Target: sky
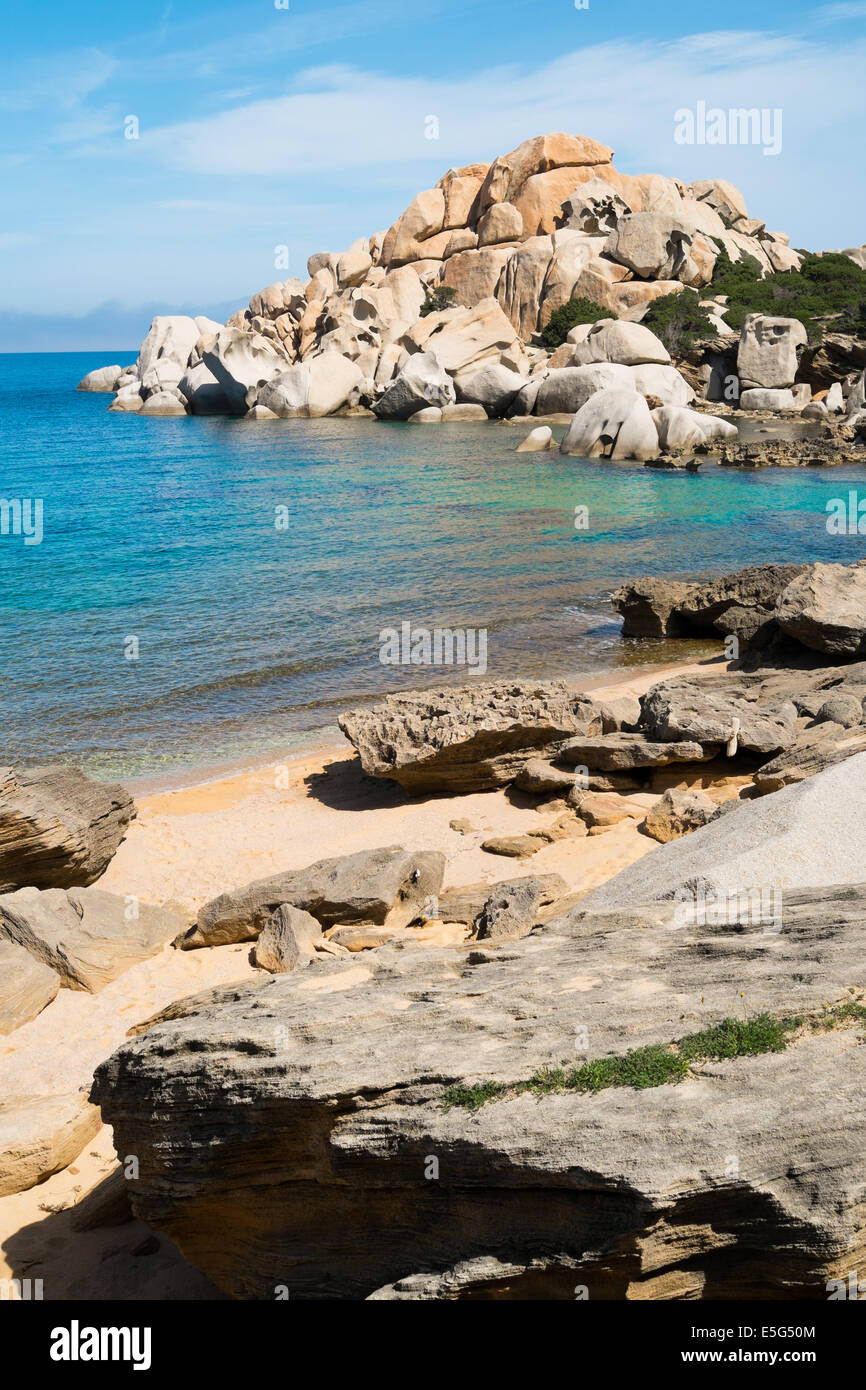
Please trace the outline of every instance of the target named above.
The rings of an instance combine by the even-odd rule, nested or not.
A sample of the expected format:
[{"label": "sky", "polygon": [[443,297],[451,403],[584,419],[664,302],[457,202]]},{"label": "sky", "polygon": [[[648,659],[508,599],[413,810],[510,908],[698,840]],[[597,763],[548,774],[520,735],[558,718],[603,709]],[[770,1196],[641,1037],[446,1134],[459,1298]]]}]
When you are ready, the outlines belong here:
[{"label": "sky", "polygon": [[[391,224],[415,195],[453,166],[494,158],[534,135],[557,130],[589,135],[614,148],[622,172],[727,178],[744,191],[750,212],[809,249],[832,249],[866,242],[866,181],[862,172],[866,115],[866,0],[822,5],[731,0],[719,8],[609,0],[220,0],[123,5],[114,0],[45,0],[15,7],[5,0],[0,90],[0,351],[135,349],[155,312],[199,312],[223,320],[273,280],[306,276],[306,258],[317,250],[338,250]],[[754,107],[781,114],[781,149],[768,155],[761,144],[678,143],[676,113],[698,111]],[[278,247],[288,247],[289,269],[275,269]]]}]

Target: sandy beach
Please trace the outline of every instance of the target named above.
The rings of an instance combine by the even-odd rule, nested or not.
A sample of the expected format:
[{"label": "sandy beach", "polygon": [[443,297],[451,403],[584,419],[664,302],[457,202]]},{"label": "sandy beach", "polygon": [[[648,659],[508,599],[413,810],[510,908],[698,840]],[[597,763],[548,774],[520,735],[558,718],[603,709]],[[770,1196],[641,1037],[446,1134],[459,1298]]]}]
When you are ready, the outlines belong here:
[{"label": "sandy beach", "polygon": [[[348,743],[192,786],[145,795],[138,802],[138,815],[99,885],[105,890],[172,907],[188,919],[212,896],[276,872],[374,847],[394,845],[440,850],[447,856],[446,888],[545,873],[561,873],[573,895],[582,895],[655,847],[638,829],[639,820],[666,785],[701,785],[718,801],[737,793],[736,779],[720,779],[718,769],[661,769],[658,790],[628,796],[630,816],[602,834],[547,843],[529,859],[504,858],[482,850],[481,843],[491,835],[518,835],[553,822],[558,810],[506,790],[412,800],[396,785],[367,778]],[[73,1229],[71,1209],[117,1167],[109,1130],[102,1127],[71,1166],[30,1190],[0,1199],[0,1277],[43,1278],[45,1298],[213,1298],[219,1295],[163,1236],[155,1237],[138,1221],[81,1232]],[[175,1000],[217,984],[264,976],[251,965],[248,944],[185,952],[169,948],[130,969],[96,995],[64,990],[39,1016],[0,1042],[0,1076],[5,1099],[86,1092],[94,1067],[120,1044],[130,1028]],[[597,698],[642,694],[661,677],[721,668],[718,661],[648,670],[593,685]],[[442,929],[431,928],[425,939],[443,941]]]}]

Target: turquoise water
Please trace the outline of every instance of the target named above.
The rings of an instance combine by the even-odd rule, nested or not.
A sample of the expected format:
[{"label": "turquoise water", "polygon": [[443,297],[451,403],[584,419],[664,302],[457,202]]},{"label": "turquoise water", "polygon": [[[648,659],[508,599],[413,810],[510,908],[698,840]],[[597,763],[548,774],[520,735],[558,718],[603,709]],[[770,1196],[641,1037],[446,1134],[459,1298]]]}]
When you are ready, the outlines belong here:
[{"label": "turquoise water", "polygon": [[[464,671],[381,665],[379,632],[402,624],[488,629],[488,677],[580,675],[683,655],[682,645],[623,642],[607,601],[618,582],[644,574],[703,575],[762,561],[861,558],[864,539],[827,535],[825,503],[861,481],[862,470],[704,471],[696,476],[513,451],[523,432],[505,425],[421,427],[348,419],[251,423],[219,419],[146,419],[107,413],[110,396],[74,392],[83,373],[108,361],[132,362],[128,354],[0,355],[0,497],[43,499],[43,540],[27,547],[22,536],[0,535],[0,704],[4,761],[73,758],[98,775],[141,775],[220,764],[276,752],[334,725],[339,710],[389,690],[467,678]],[[577,506],[589,507],[589,530],[573,528]],[[286,508],[288,530],[276,529],[277,508]]]}]

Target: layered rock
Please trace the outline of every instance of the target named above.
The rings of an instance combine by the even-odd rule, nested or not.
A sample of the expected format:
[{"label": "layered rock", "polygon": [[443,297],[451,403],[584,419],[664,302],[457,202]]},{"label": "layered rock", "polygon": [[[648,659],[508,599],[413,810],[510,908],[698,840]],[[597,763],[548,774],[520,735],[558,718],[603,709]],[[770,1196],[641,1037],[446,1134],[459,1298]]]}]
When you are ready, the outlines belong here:
[{"label": "layered rock", "polygon": [[[864,1247],[862,1191],[866,1057],[856,1026],[808,1031],[784,1052],[703,1062],[678,1084],[612,1087],[593,1096],[551,1082],[530,1095],[519,1087],[550,1068],[620,1057],[629,1049],[662,1045],[722,1022],[741,993],[755,1012],[815,1014],[866,989],[866,903],[862,889],[825,889],[785,897],[781,931],[742,912],[728,921],[680,922],[673,903],[571,913],[502,948],[478,942],[455,964],[454,952],[388,944],[361,970],[353,963],[328,966],[333,988],[310,991],[302,974],[189,1000],[170,1018],[128,1042],[98,1071],[93,1092],[122,1152],[140,1156],[140,1179],[130,1187],[134,1210],[235,1299],[271,1299],[279,1286],[293,1299],[452,1298],[596,1298],[826,1298],[826,1279],[857,1267]],[[710,827],[649,856],[671,856],[713,832]],[[467,1091],[482,1108],[448,1104]]]},{"label": "layered rock", "polygon": [[[200,910],[195,926],[178,943],[184,950],[256,939],[279,909],[285,905],[315,919],[323,928],[360,923],[401,929],[423,913],[425,903],[439,894],[444,873],[444,857],[436,851],[408,851],[398,847],[388,847],[317,862],[305,868],[274,875],[213,899]],[[291,918],[297,931],[299,919]]]},{"label": "layered rock", "polygon": [[574,735],[601,732],[600,710],[590,698],[573,693],[563,681],[532,684],[513,682],[390,695],[378,704],[340,716],[339,726],[358,752],[365,772],[396,781],[413,793],[449,790],[476,791],[509,784],[530,758],[554,755]]},{"label": "layered rock", "polygon": [[24,888],[0,896],[0,941],[10,941],[25,949],[33,958],[57,973],[61,984],[69,988],[97,992],[136,962],[149,958],[175,937],[184,925],[182,919],[170,911],[93,888],[69,890]]},{"label": "layered rock", "polygon": [[0,771],[0,893],[25,886],[66,888],[91,884],[101,876],[116,851],[135,812],[134,800],[121,785],[97,783],[75,767],[54,766],[37,768],[6,767]]}]

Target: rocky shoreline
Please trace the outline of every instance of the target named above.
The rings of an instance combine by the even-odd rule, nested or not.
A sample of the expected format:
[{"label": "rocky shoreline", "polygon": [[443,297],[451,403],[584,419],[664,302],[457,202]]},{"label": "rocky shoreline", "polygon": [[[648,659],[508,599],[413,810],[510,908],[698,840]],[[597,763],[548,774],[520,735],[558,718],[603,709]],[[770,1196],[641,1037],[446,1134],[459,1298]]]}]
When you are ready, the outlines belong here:
[{"label": "rocky shoreline", "polygon": [[[713,292],[717,266],[751,266],[762,277],[801,271],[805,255],[747,211],[741,192],[722,179],[686,182],[657,175],[628,176],[615,169],[612,150],[589,137],[556,133],[529,139],[505,156],[445,172],[435,187],[420,193],[391,227],[338,253],[319,252],[308,259],[308,278],[272,283],[224,325],[203,317],[157,316],[132,367],[106,366],[88,374],[78,389],[116,393],[110,410],[147,416],[230,415],[256,422],[339,414],[424,424],[565,416],[570,424],[560,451],[574,456],[651,461],[675,459],[685,451],[719,453],[721,463],[752,466],[751,456],[737,453],[737,420],[769,412],[773,418],[829,422],[827,452],[832,456],[841,440],[833,423],[845,415],[844,456],[866,460],[866,338],[834,330],[833,315],[817,344],[799,319],[765,312],[748,313],[738,330],[728,324],[729,296]],[[668,348],[643,321],[654,305],[685,294],[692,294],[708,325],[703,340]],[[585,310],[555,348],[544,340],[556,315],[578,304]],[[552,435],[540,426],[519,447],[532,452],[553,447]],[[860,267],[861,249],[843,253]]]},{"label": "rocky shoreline", "polygon": [[[740,647],[733,664],[661,677],[639,690],[575,691],[563,682],[507,682],[396,695],[344,716],[340,726],[356,752],[350,819],[392,835],[333,855],[286,856],[272,816],[269,873],[233,875],[190,910],[172,880],[150,901],[130,877],[126,844],[145,844],[155,813],[69,769],[5,773],[0,794],[4,892],[0,893],[0,1012],[7,1048],[0,1122],[0,1210],[73,1171],[107,1122],[118,1152],[137,1161],[76,1195],[68,1221],[142,1233],[173,1241],[201,1279],[191,1297],[271,1298],[281,1285],[295,1298],[401,1299],[571,1297],[578,1283],[600,1298],[733,1297],[816,1299],[864,1253],[862,1108],[866,1095],[861,864],[866,843],[866,564],[844,565],[763,566],[699,583],[636,579],[613,596],[626,635],[714,637]],[[34,1072],[32,1039],[50,1037],[55,1013],[67,1036],[54,1088]],[[306,786],[306,819],[336,795],[323,775]],[[66,1021],[71,1005],[93,1023],[72,1043]]]}]

